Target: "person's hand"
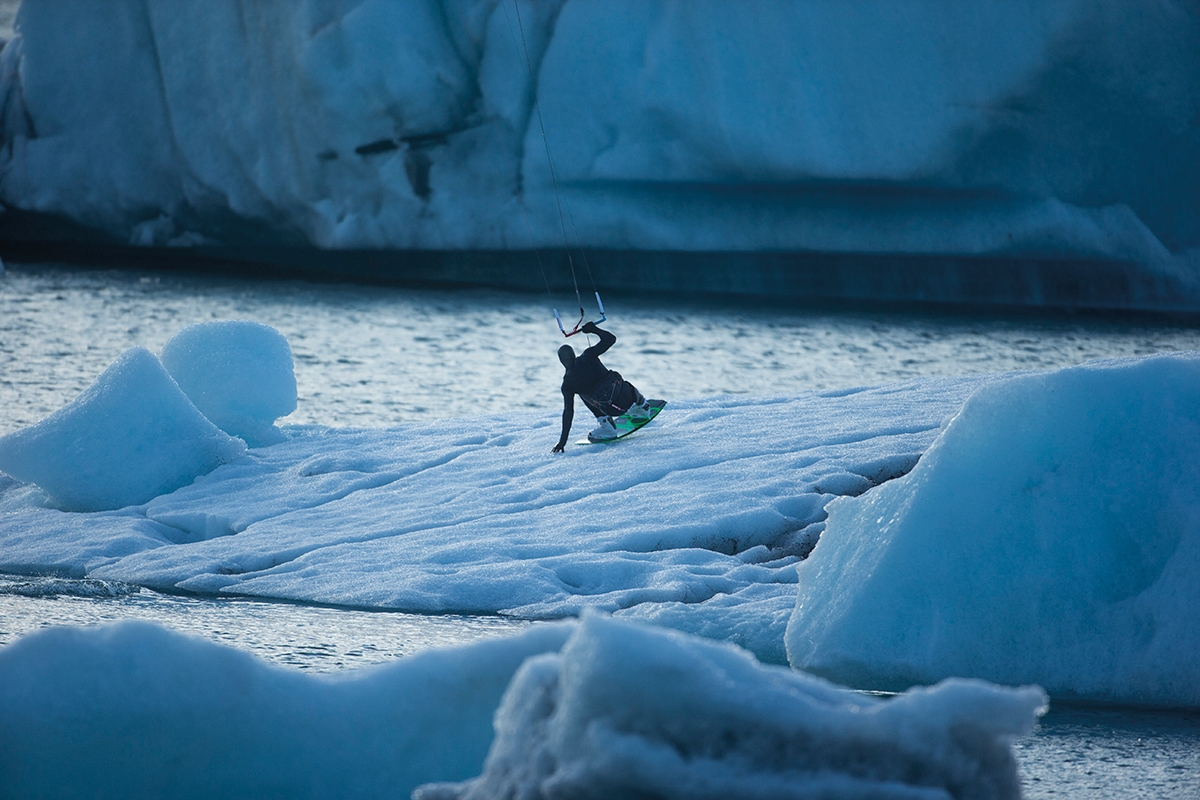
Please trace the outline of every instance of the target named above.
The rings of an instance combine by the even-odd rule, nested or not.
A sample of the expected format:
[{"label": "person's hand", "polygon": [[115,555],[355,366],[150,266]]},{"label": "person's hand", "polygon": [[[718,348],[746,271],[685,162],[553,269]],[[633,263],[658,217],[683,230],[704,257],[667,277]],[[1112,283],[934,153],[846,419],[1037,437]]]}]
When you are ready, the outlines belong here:
[{"label": "person's hand", "polygon": [[595,334],[599,330],[594,322],[588,321],[590,322],[585,323],[581,329],[583,333],[591,334]]},{"label": "person's hand", "polygon": [[559,443],[553,448],[552,453],[559,453],[564,452],[564,444]]}]

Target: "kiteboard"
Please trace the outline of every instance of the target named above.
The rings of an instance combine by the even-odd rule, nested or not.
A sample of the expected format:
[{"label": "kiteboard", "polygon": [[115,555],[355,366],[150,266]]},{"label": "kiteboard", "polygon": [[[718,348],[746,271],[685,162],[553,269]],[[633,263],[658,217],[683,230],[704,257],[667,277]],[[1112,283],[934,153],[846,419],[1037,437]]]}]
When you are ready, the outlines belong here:
[{"label": "kiteboard", "polygon": [[601,440],[593,440],[589,437],[575,442],[579,445],[611,444],[637,431],[653,420],[666,405],[666,400],[655,400],[650,402],[650,414],[647,418],[632,419],[627,415],[613,416],[613,422],[619,434],[614,438]]}]

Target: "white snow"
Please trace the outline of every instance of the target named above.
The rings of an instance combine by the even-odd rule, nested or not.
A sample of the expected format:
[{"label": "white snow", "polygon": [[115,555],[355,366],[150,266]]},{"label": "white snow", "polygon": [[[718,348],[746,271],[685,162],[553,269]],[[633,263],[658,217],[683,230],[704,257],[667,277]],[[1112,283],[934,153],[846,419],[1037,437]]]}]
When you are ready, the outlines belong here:
[{"label": "white snow", "polygon": [[197,408],[211,421],[228,434],[241,438],[253,447],[279,443],[285,436],[273,425],[277,419],[293,412],[297,405],[297,389],[291,350],[285,337],[269,325],[243,320],[219,320],[191,325],[178,333],[162,348],[161,361],[179,386]]},{"label": "white snow", "polygon": [[1200,108],[1200,18],[1191,7],[1126,0],[998,0],[956,5],[924,0],[899,5],[889,0],[772,0],[747,9],[716,0],[577,0],[521,4],[520,26],[512,0],[304,0],[182,0],[167,7],[141,0],[24,0],[17,35],[0,55],[0,200],[18,208],[58,213],[137,243],[186,245],[214,241],[366,248],[525,248],[531,244],[520,205],[528,210],[535,244],[555,246],[562,238],[532,88],[535,84],[564,197],[583,242],[599,248],[830,251],[1107,258],[1138,263],[1144,271],[1195,279],[1200,249],[1200,141],[1193,123]]},{"label": "white snow", "polygon": [[120,355],[77,400],[35,425],[0,437],[0,470],[21,481],[34,483],[46,491],[54,505],[72,511],[95,511],[136,505],[178,488],[245,452],[245,443],[223,433],[197,411],[153,354],[137,346]]},{"label": "white snow", "polygon": [[828,525],[812,555],[799,567],[799,595],[786,637],[790,664],[856,687],[893,689],[965,674],[1012,685],[1036,681],[1053,695],[1123,703],[1200,706],[1200,628],[1195,611],[1200,600],[1200,358],[1191,354],[1105,362],[991,383],[974,395],[908,475],[857,498],[830,503]]},{"label": "white snow", "polygon": [[121,798],[406,797],[417,785],[433,780],[461,780],[477,774],[491,742],[491,717],[512,674],[528,656],[559,650],[570,631],[570,624],[542,625],[514,637],[424,653],[380,667],[329,678],[271,666],[249,654],[137,621],[97,628],[49,628],[0,649],[0,782],[6,797]]}]

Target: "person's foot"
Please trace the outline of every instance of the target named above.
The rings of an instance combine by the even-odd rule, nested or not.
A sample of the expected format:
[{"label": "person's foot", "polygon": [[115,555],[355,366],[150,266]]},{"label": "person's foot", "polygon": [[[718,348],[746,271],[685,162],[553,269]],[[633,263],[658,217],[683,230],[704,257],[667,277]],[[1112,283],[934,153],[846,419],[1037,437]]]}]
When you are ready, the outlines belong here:
[{"label": "person's foot", "polygon": [[636,402],[626,412],[630,419],[637,421],[647,419],[651,417],[651,411],[650,402],[642,398],[640,403]]},{"label": "person's foot", "polygon": [[589,434],[589,439],[593,441],[603,441],[617,438],[618,432],[611,418],[606,416],[598,418],[598,427]]}]

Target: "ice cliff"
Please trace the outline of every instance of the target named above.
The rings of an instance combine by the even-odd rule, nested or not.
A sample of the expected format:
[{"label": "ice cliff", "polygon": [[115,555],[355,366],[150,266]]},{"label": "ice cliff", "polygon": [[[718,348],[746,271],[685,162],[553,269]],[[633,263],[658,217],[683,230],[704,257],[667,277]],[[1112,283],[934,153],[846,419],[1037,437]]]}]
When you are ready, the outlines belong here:
[{"label": "ice cliff", "polygon": [[1186,283],[1196,275],[1200,252],[1200,13],[1194,2],[1115,0],[994,0],[964,5],[880,0],[765,2],[748,11],[716,0],[519,3],[491,0],[181,0],[170,5],[139,0],[23,0],[14,37],[0,55],[0,201],[12,208],[60,215],[135,244],[259,243],[322,248],[515,249],[561,245],[563,235],[532,89],[536,90],[572,237],[594,248],[683,251],[770,251],[1114,260],[1138,272]]}]

